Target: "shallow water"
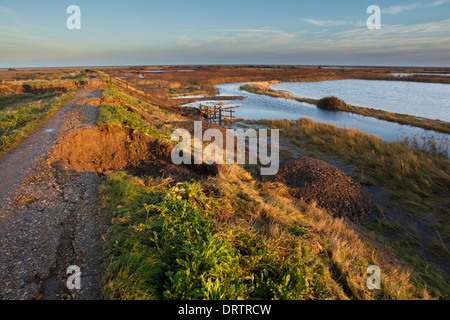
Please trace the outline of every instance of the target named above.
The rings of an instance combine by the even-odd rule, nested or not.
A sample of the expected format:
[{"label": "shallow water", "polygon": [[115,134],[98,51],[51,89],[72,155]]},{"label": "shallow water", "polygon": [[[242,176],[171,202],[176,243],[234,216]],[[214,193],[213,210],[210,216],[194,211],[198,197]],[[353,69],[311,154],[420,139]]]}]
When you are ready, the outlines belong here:
[{"label": "shallow water", "polygon": [[401,77],[405,77],[413,75],[417,75],[434,76],[450,76],[450,74],[446,74],[430,73],[393,73],[390,75]]},{"label": "shallow water", "polygon": [[170,99],[183,99],[192,98],[190,99],[199,98],[203,98],[206,96],[202,95],[187,95],[183,96],[173,97]]},{"label": "shallow water", "polygon": [[192,72],[196,70],[193,69],[188,69],[184,70],[148,70],[144,72],[151,73],[157,73],[174,72]]},{"label": "shallow water", "polygon": [[[220,91],[220,96],[245,96],[246,100],[226,101],[226,106],[241,106],[235,110],[235,118],[242,118],[251,120],[272,119],[284,119],[297,120],[300,118],[311,118],[317,122],[321,122],[358,129],[369,134],[373,134],[378,136],[387,141],[391,141],[406,138],[416,138],[420,141],[424,139],[434,138],[439,141],[439,145],[448,145],[450,139],[450,135],[414,127],[410,126],[402,125],[373,118],[345,112],[335,112],[318,109],[315,105],[304,103],[289,99],[271,97],[267,96],[250,93],[239,89],[244,83],[238,83],[234,84],[229,84],[215,85]],[[220,101],[204,101],[190,104],[186,106],[213,105],[218,105]]]},{"label": "shallow water", "polygon": [[378,109],[398,113],[413,115],[433,119],[438,119],[446,121],[450,121],[450,84],[409,82],[405,81],[356,80],[333,80],[335,81],[312,82],[283,83],[272,86],[273,89],[290,91],[296,95],[302,97],[320,99],[326,96],[335,96],[350,104],[360,106]]},{"label": "shallow water", "polygon": [[163,73],[168,71],[165,70],[149,70],[144,72],[151,73]]},{"label": "shallow water", "polygon": [[331,67],[319,67],[322,69],[328,69],[347,70],[364,69],[378,69],[375,67],[344,67],[338,66],[335,66]]}]

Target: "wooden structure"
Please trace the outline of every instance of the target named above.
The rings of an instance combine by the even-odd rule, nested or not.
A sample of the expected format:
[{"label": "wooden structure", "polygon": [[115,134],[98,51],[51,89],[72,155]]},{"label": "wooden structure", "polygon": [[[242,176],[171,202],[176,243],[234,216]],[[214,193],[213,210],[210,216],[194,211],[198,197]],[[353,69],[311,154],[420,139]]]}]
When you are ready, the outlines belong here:
[{"label": "wooden structure", "polygon": [[218,106],[202,106],[201,103],[199,107],[201,111],[205,116],[207,120],[208,121],[214,123],[222,124],[224,121],[233,120],[235,119],[234,112],[235,114],[235,109],[239,107],[239,106],[228,107]]}]

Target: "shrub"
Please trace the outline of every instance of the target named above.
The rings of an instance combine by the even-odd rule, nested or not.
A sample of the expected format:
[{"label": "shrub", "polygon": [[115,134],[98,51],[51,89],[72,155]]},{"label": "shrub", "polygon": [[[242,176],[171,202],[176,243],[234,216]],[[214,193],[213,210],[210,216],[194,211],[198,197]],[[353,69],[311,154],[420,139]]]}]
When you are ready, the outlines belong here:
[{"label": "shrub", "polygon": [[347,110],[349,106],[343,101],[336,97],[332,96],[328,97],[325,97],[319,100],[318,104],[317,102],[317,107],[324,110],[337,111],[343,110]]}]

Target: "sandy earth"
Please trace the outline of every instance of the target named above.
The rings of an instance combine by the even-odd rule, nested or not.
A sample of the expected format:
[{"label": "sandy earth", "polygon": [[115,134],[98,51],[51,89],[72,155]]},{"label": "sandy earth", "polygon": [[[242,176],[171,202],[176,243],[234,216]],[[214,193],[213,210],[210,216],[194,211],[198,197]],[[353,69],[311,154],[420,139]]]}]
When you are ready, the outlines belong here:
[{"label": "sandy earth", "polygon": [[[50,161],[54,147],[67,135],[75,131],[95,126],[98,115],[98,107],[89,103],[93,99],[101,97],[101,91],[83,90],[79,94],[36,132],[24,140],[22,144],[0,160],[0,299],[101,299],[97,278],[101,275],[102,245],[101,234],[107,227],[100,214],[98,188],[101,178],[94,172],[77,172],[61,164]],[[81,270],[81,290],[69,292],[66,286],[67,277],[66,270],[69,265],[78,265]]]}]

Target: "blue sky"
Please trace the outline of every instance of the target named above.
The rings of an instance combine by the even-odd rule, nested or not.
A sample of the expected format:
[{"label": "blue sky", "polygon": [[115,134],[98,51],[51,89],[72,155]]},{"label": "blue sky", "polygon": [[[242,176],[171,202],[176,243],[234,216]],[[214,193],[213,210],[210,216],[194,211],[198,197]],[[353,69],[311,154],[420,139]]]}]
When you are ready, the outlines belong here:
[{"label": "blue sky", "polygon": [[[450,66],[450,0],[369,0],[317,1],[281,0],[275,1],[257,0],[230,0],[226,1],[182,0],[150,1],[130,0],[125,1],[105,0],[42,0],[38,1],[0,0],[0,67],[118,65],[205,64],[298,64]],[[382,10],[382,30],[368,30],[366,26],[368,5],[378,5]],[[74,4],[81,8],[81,30],[70,30],[66,28],[67,7]]]}]

